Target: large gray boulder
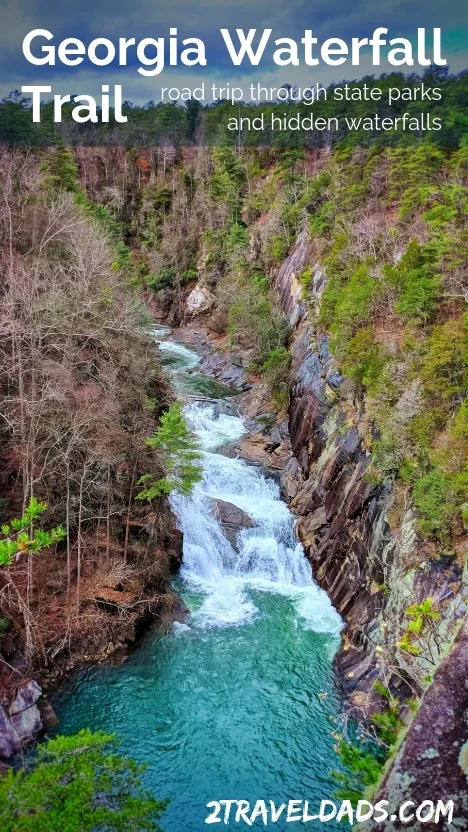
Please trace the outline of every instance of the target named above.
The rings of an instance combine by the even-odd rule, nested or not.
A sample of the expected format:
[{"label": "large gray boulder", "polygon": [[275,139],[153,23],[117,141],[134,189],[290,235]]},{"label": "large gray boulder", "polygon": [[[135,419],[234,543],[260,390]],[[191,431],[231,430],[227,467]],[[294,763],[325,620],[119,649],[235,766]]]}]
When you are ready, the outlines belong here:
[{"label": "large gray boulder", "polygon": [[53,723],[53,710],[42,700],[42,690],[35,680],[24,680],[17,689],[14,696],[11,700],[0,705],[0,758],[8,759],[20,750],[23,745],[36,739],[43,730]]},{"label": "large gray boulder", "polygon": [[191,291],[186,300],[186,304],[187,312],[191,315],[197,315],[206,312],[214,306],[216,298],[206,287],[198,285]]},{"label": "large gray boulder", "polygon": [[228,502],[218,499],[215,502],[215,515],[223,529],[225,535],[235,550],[238,551],[237,540],[237,535],[240,530],[245,529],[252,528],[254,524],[251,518],[240,508]]}]

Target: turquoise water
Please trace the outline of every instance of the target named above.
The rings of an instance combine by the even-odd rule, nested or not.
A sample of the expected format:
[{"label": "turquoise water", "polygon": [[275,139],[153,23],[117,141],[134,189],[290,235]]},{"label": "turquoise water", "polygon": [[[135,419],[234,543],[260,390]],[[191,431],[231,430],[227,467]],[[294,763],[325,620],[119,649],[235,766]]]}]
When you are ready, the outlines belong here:
[{"label": "turquoise water", "polygon": [[[246,626],[204,629],[178,629],[162,636],[150,633],[122,667],[98,667],[84,672],[58,696],[54,704],[60,717],[60,732],[71,733],[85,726],[112,731],[124,739],[124,751],[148,765],[146,780],[157,796],[172,798],[161,826],[168,832],[198,832],[205,828],[205,804],[210,800],[236,798],[285,800],[291,798],[307,798],[316,804],[323,798],[331,797],[335,788],[328,771],[336,762],[331,734],[334,727],[328,716],[336,714],[340,704],[331,665],[336,640],[326,635],[319,635],[301,628],[290,602],[284,597],[252,591],[252,598],[260,614]],[[202,596],[184,599],[196,607]],[[328,693],[327,699],[319,699],[317,693]],[[292,824],[278,825],[271,828],[289,828]]]},{"label": "turquoise water", "polygon": [[[184,534],[184,561],[176,586],[191,611],[184,624],[176,623],[166,632],[150,631],[122,667],[93,667],[78,674],[55,697],[54,705],[60,719],[59,732],[71,733],[85,727],[113,732],[123,739],[123,751],[148,764],[145,781],[158,797],[170,797],[170,804],[161,824],[166,832],[200,832],[205,829],[206,803],[213,800],[240,799],[282,802],[290,799],[309,800],[313,811],[323,799],[332,799],[336,786],[329,772],[337,763],[332,734],[341,703],[333,668],[333,657],[339,645],[340,620],[326,596],[316,585],[295,533],[293,517],[279,495],[278,486],[258,469],[217,453],[218,448],[239,438],[246,430],[242,419],[210,405],[193,403],[186,407],[186,416],[203,447],[204,480],[196,488],[192,498],[173,497],[173,506]],[[248,513],[254,525],[239,532],[235,547],[226,538],[215,514],[215,498],[228,502]],[[177,345],[169,348],[172,372],[182,372],[190,357]],[[292,826],[283,820],[267,828],[285,830]],[[180,348],[180,365],[175,359]],[[254,826],[265,828],[260,820]],[[327,829],[338,829],[330,822]]]},{"label": "turquoise water", "polygon": [[168,340],[160,342],[159,346],[161,351],[162,363],[170,374],[173,389],[178,393],[190,395],[195,394],[212,398],[224,398],[236,395],[239,391],[234,390],[196,371],[200,359],[193,351],[182,345]]}]

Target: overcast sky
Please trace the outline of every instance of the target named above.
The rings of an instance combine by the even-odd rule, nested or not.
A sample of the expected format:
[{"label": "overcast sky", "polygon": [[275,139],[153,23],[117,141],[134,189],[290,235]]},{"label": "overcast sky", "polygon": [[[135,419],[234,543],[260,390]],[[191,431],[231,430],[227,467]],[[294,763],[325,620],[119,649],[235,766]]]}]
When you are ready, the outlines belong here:
[{"label": "overcast sky", "polygon": [[[180,0],[73,0],[0,0],[0,97],[25,84],[50,84],[54,93],[99,93],[102,83],[122,83],[124,97],[138,103],[153,99],[158,100],[161,86],[193,86],[203,79],[208,83],[226,81],[246,86],[252,81],[275,86],[288,82],[303,85],[358,78],[368,74],[379,75],[387,66],[373,67],[369,54],[363,53],[360,67],[346,64],[336,68],[322,64],[317,67],[278,67],[271,61],[271,50],[266,51],[259,67],[233,66],[219,30],[223,28],[273,28],[272,38],[289,37],[299,40],[308,27],[320,41],[336,36],[349,42],[353,36],[370,37],[374,29],[380,26],[389,28],[389,37],[406,37],[414,42],[418,27],[425,27],[431,34],[434,27],[441,27],[443,52],[453,72],[468,68],[468,4],[463,0],[426,0],[422,2],[403,0],[366,0],[352,4],[337,0],[230,0],[202,0],[198,3]],[[95,37],[106,37],[117,43],[119,37],[169,37],[169,27],[177,27],[180,37],[198,37],[205,41],[208,65],[204,68],[166,68],[161,75],[146,78],[138,74],[136,57],[126,68],[119,68],[117,64],[99,68],[87,61],[77,68],[68,68],[58,63],[55,67],[31,65],[22,55],[22,40],[34,28],[48,29],[54,36],[53,45],[68,37],[80,38],[86,45]]]}]

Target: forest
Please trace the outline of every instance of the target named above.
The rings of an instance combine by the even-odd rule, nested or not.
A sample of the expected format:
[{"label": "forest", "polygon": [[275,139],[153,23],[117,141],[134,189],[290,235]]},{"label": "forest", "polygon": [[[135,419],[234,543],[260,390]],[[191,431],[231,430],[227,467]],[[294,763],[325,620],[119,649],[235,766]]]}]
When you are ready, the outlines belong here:
[{"label": "forest", "polygon": [[[467,134],[466,111],[468,104],[468,71],[450,75],[449,67],[432,66],[427,68],[421,77],[416,74],[406,75],[400,72],[385,73],[378,78],[368,76],[352,84],[353,88],[362,90],[362,99],[354,98],[351,110],[343,91],[345,81],[327,86],[327,97],[318,96],[313,105],[314,118],[339,118],[340,129],[331,133],[319,133],[308,130],[278,134],[270,129],[272,116],[284,117],[286,106],[288,115],[303,118],[310,114],[310,100],[296,101],[297,96],[290,84],[284,83],[284,89],[290,93],[290,100],[285,100],[283,93],[276,102],[236,103],[235,113],[230,100],[219,100],[209,105],[192,99],[187,105],[149,101],[141,106],[125,100],[122,111],[129,120],[124,124],[114,123],[111,110],[109,124],[78,124],[71,119],[73,101],[62,106],[62,124],[53,122],[53,101],[41,104],[41,123],[33,124],[29,110],[31,102],[18,91],[11,92],[0,104],[0,141],[10,144],[45,147],[55,145],[120,145],[128,147],[207,145],[212,146],[228,144],[248,147],[311,148],[336,145],[340,147],[379,145],[404,145],[421,139],[425,134],[420,130],[414,135],[404,134],[401,121],[395,130],[385,133],[375,130],[348,131],[344,120],[346,116],[357,118],[395,118],[407,112],[409,117],[420,117],[421,112],[431,119],[439,119],[443,128],[425,139],[449,148],[458,147]],[[230,132],[227,126],[230,117],[254,119],[264,113],[265,131]],[[433,96],[408,100],[406,90],[410,88],[421,88],[422,83],[427,88],[440,90],[440,99]],[[378,100],[365,93],[365,89],[377,87],[383,92]]]},{"label": "forest", "polygon": [[[163,369],[153,333],[155,316],[174,326],[185,322],[187,294],[200,285],[214,298],[205,326],[246,359],[248,372],[270,392],[273,421],[287,419],[294,402],[292,327],[275,288],[280,270],[307,238],[309,258],[293,276],[312,344],[326,339],[342,388],[329,391],[328,409],[341,408],[353,423],[366,456],[365,494],[392,495],[386,521],[394,540],[401,543],[408,511],[414,519],[414,538],[403,563],[386,563],[383,553],[370,552],[360,577],[390,625],[347,632],[352,649],[368,651],[373,662],[366,692],[377,706],[365,715],[373,742],[359,750],[338,733],[342,787],[355,798],[363,784],[374,788],[439,667],[449,653],[459,627],[468,522],[467,302],[468,298],[468,72],[456,76],[431,66],[421,80],[442,90],[441,100],[426,101],[424,111],[442,122],[443,130],[419,137],[366,131],[337,135],[262,132],[231,135],[225,129],[232,105],[124,104],[129,123],[81,127],[67,118],[60,126],[51,121],[51,104],[44,103],[42,124],[31,123],[28,101],[14,92],[0,103],[1,395],[0,683],[4,701],[16,690],[19,677],[51,678],[85,662],[102,661],[138,635],[139,627],[175,602],[166,587],[181,558],[181,536],[167,498],[171,493],[190,495],[200,478],[200,455]],[[142,768],[115,754],[113,736],[87,733],[75,738],[57,738],[41,747],[37,769],[0,781],[0,791],[20,818],[25,793],[28,797],[25,825],[5,825],[6,830],[61,829],[62,815],[32,828],[26,816],[47,810],[34,796],[35,772],[53,771],[105,794],[115,771],[136,790],[109,815],[107,803],[85,821],[78,790],[70,789],[70,804],[77,812],[70,829],[119,828],[155,829],[166,804],[141,791]],[[352,104],[355,117],[421,112],[421,102],[387,101],[361,101]],[[418,80],[394,73],[379,78],[381,89],[401,89]],[[313,114],[326,118],[337,112],[337,101],[318,100]],[[443,591],[435,599],[425,589],[436,572]],[[267,114],[284,113],[283,102],[260,106]],[[287,109],[307,116],[311,107],[291,102]],[[309,547],[312,562],[318,548],[320,522]],[[242,103],[240,114],[254,117],[259,108]],[[394,600],[409,589],[412,595],[402,609]],[[78,766],[70,776],[67,760],[75,752]],[[139,826],[125,827],[128,817],[138,818]],[[344,422],[335,429],[338,437],[350,427]],[[314,458],[306,476],[316,477]],[[327,276],[318,292],[317,274]]]}]

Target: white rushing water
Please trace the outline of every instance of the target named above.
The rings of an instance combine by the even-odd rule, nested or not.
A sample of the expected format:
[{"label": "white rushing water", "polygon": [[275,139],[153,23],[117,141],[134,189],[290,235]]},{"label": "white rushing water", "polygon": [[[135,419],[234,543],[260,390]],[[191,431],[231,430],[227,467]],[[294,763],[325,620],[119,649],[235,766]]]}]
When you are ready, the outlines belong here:
[{"label": "white rushing water", "polygon": [[[296,534],[294,517],[281,499],[278,485],[258,468],[215,452],[218,448],[235,442],[246,433],[243,417],[223,413],[215,404],[195,403],[186,406],[184,411],[190,427],[199,440],[202,450],[203,480],[196,486],[190,499],[175,494],[170,499],[185,539],[181,575],[188,587],[201,594],[204,599],[200,608],[191,614],[190,623],[197,627],[217,627],[242,625],[258,615],[251,590],[274,593],[287,597],[292,602],[301,625],[314,631],[336,635],[340,632],[342,621],[326,594],[313,580],[311,568]],[[169,330],[159,330],[156,334],[164,363],[171,374],[181,374],[198,366],[199,358],[193,351],[180,344],[165,339]],[[253,522],[253,528],[241,530],[237,536],[237,550],[231,545],[215,515],[216,499],[233,504],[247,514]]]},{"label": "white rushing water", "polygon": [[200,361],[199,356],[191,350],[180,344],[169,341],[159,341],[159,348],[162,354],[162,358],[167,367],[173,372],[183,372],[192,369],[198,365]]},{"label": "white rushing water", "polygon": [[[313,581],[311,568],[296,537],[294,518],[280,496],[278,485],[259,470],[239,459],[233,459],[213,452],[216,448],[239,439],[246,432],[243,419],[237,416],[218,414],[216,406],[193,403],[185,408],[185,413],[190,427],[198,437],[203,448],[203,481],[197,485],[191,498],[173,496],[172,503],[184,535],[184,555],[181,574],[189,586],[205,596],[202,606],[191,617],[193,625],[202,627],[244,624],[258,613],[248,589],[272,592],[286,596],[292,601],[302,625],[318,632],[337,634],[341,627],[341,620],[325,593]],[[236,506],[249,515],[255,526],[237,533],[237,552],[226,537],[214,511],[216,498]]]}]

